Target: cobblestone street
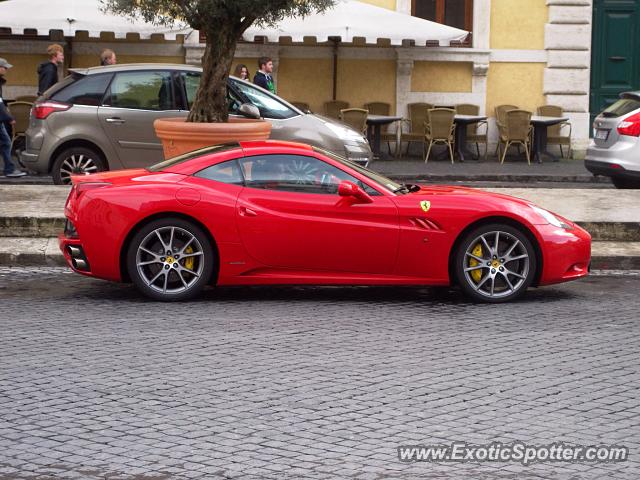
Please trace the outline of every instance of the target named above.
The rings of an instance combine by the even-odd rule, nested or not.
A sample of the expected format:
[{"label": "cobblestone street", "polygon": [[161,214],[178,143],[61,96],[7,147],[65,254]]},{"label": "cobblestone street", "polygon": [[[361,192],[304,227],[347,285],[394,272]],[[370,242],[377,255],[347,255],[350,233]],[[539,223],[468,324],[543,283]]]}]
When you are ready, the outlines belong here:
[{"label": "cobblestone street", "polygon": [[[0,479],[180,479],[184,478],[293,479],[636,479],[640,477],[640,371],[640,331],[639,308],[640,274],[596,275],[579,282],[531,290],[522,302],[499,306],[470,304],[456,290],[416,288],[211,288],[200,301],[178,304],[153,303],[140,296],[132,287],[85,278],[58,268],[2,268],[0,274]],[[439,444],[457,441],[479,444],[515,441],[543,445],[556,441],[582,445],[609,444],[629,446],[630,460],[620,463],[542,463],[526,467],[518,463],[403,463],[398,460],[397,446]]]}]

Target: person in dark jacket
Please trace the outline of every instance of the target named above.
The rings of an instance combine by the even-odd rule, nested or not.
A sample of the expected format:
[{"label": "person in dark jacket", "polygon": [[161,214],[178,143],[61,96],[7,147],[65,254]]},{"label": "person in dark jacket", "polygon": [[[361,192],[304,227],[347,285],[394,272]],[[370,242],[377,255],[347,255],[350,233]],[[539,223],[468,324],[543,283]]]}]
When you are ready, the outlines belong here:
[{"label": "person in dark jacket", "polygon": [[271,75],[273,71],[273,63],[271,58],[267,57],[260,57],[258,60],[259,69],[254,76],[253,83],[269,91],[274,94],[276,93],[275,85],[273,79]]},{"label": "person in dark jacket", "polygon": [[116,59],[116,55],[114,51],[110,49],[106,49],[101,52],[100,57],[100,66],[114,65],[117,63]]},{"label": "person in dark jacket", "polygon": [[37,70],[38,76],[38,96],[45,92],[45,91],[58,82],[58,64],[64,63],[64,57],[63,48],[57,44],[52,44],[47,49],[47,53],[50,59],[44,62],[39,65]]},{"label": "person in dark jacket", "polygon": [[7,71],[13,66],[3,58],[0,58],[0,152],[4,165],[3,173],[5,177],[21,177],[26,175],[26,173],[17,169],[14,164],[11,157],[11,152],[12,140],[8,133],[5,123],[9,123],[11,125],[15,125],[15,120],[10,114],[4,102],[2,88],[6,82],[4,76]]}]

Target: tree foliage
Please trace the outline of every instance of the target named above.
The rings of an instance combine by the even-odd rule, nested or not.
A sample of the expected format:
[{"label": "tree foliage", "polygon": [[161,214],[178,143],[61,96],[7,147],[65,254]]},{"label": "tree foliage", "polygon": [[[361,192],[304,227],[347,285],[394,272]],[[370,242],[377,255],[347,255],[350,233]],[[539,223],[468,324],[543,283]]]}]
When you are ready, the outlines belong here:
[{"label": "tree foliage", "polygon": [[315,12],[326,10],[334,5],[335,0],[101,0],[107,9],[115,13],[144,20],[159,25],[170,26],[177,22],[183,23],[206,34],[207,42],[203,59],[203,74],[198,92],[188,120],[204,122],[217,121],[226,121],[228,115],[226,101],[226,82],[234,55],[237,42],[252,24],[271,25],[287,17],[294,16],[305,16]]}]

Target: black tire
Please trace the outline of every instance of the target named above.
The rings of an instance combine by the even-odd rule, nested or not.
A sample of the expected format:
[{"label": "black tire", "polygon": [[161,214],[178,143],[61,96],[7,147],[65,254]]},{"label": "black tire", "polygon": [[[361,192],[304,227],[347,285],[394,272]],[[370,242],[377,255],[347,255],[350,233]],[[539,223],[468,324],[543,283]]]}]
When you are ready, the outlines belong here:
[{"label": "black tire", "polygon": [[[536,252],[530,240],[522,231],[507,224],[496,223],[479,226],[468,233],[460,240],[454,259],[454,272],[458,284],[465,294],[475,301],[490,303],[501,303],[511,301],[521,297],[534,280],[537,268]],[[498,231],[498,254],[494,255],[496,235]],[[486,243],[481,240],[484,236]]]},{"label": "black tire", "polygon": [[617,189],[640,189],[640,180],[616,177],[611,177],[612,182]]},{"label": "black tire", "polygon": [[[212,246],[204,231],[192,223],[179,218],[168,217],[150,222],[134,234],[126,253],[126,262],[129,275],[136,288],[145,295],[153,299],[163,301],[178,301],[190,299],[199,295],[212,277],[215,259]],[[166,255],[170,246],[172,255]]]},{"label": "black tire", "polygon": [[96,173],[107,169],[105,160],[99,152],[93,149],[86,147],[71,147],[60,152],[56,157],[52,166],[52,176],[55,185],[63,185],[70,184],[70,178],[71,174]]}]

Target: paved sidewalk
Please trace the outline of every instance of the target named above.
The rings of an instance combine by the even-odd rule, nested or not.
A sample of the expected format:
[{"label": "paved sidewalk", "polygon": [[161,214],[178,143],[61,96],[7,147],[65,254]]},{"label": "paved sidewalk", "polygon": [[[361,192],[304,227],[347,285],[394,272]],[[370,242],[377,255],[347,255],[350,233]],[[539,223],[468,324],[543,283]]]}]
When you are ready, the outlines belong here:
[{"label": "paved sidewalk", "polygon": [[[468,161],[461,163],[456,161],[453,165],[448,159],[431,158],[426,165],[421,157],[415,156],[404,157],[400,159],[395,159],[385,154],[382,160],[374,161],[368,166],[372,169],[397,180],[409,181],[422,180],[427,180],[441,183],[446,181],[487,182],[519,182],[523,183],[540,182],[567,183],[610,185],[610,180],[605,177],[595,177],[585,169],[583,160],[562,159],[558,162],[548,162],[528,165],[522,158],[508,157],[504,164],[500,164],[496,158],[490,158],[486,161]],[[46,176],[30,176],[17,179],[8,179],[0,176],[0,184],[34,184],[49,185],[53,184],[52,177]]]}]

